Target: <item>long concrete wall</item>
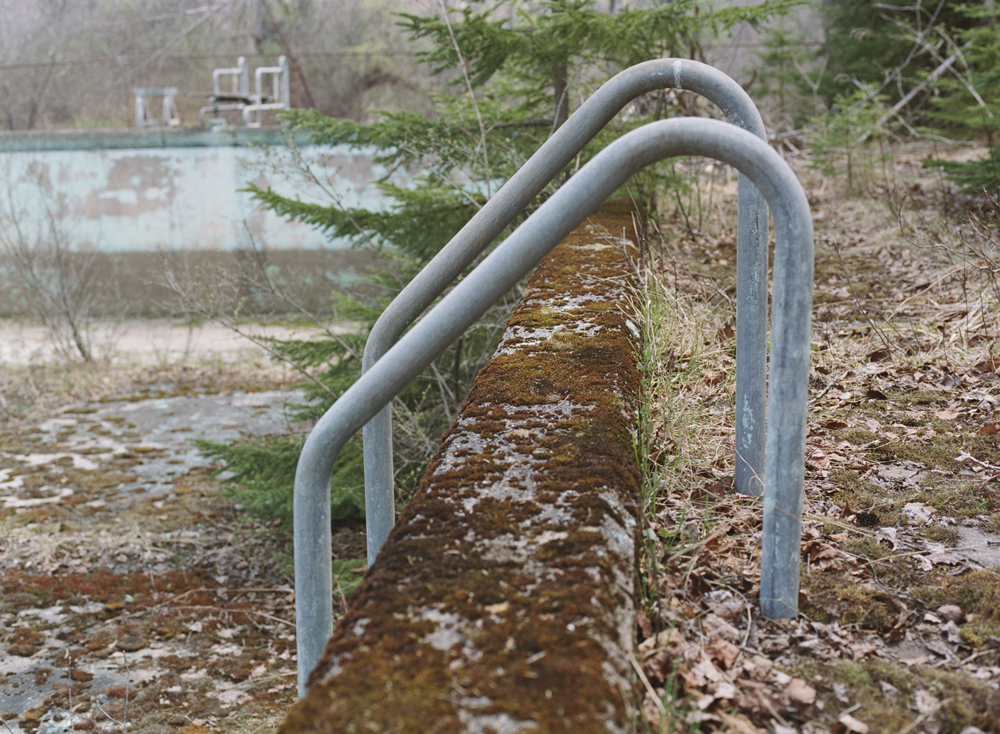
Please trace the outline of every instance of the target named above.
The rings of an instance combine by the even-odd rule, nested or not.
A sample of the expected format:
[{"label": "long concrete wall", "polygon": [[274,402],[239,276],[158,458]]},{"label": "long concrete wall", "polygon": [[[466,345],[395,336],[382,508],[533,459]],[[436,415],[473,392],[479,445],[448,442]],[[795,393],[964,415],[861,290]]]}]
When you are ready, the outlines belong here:
[{"label": "long concrete wall", "polygon": [[[0,137],[0,220],[14,218],[31,233],[44,231],[51,214],[70,235],[73,248],[111,253],[169,250],[236,250],[248,247],[252,239],[269,250],[339,248],[349,246],[347,241],[330,241],[319,231],[260,210],[249,194],[240,191],[248,182],[308,201],[331,204],[325,186],[346,206],[383,209],[388,203],[373,182],[387,173],[372,161],[372,151],[311,145],[303,135],[294,139],[277,131],[122,131],[87,133],[6,134]],[[320,184],[297,172],[297,159],[308,165]],[[395,174],[393,181],[404,186],[408,180],[404,174]]]},{"label": "long concrete wall", "polygon": [[631,664],[635,624],[635,556],[640,477],[633,446],[641,381],[636,365],[636,316],[630,309],[636,238],[630,211],[604,212],[576,230],[540,265],[509,322],[498,351],[477,378],[458,419],[432,461],[414,500],[407,506],[313,672],[308,695],[291,710],[280,731],[289,734],[378,731],[412,734],[535,733],[613,734],[633,731],[635,699]]}]

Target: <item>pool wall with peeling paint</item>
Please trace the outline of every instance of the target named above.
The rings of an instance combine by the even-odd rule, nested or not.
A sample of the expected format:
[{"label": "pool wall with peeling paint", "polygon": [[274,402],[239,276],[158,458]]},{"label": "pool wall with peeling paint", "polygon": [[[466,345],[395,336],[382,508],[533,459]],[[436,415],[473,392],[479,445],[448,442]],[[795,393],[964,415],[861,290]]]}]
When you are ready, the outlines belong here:
[{"label": "pool wall with peeling paint", "polygon": [[[258,209],[250,194],[241,191],[249,182],[301,200],[331,204],[319,185],[296,173],[293,164],[296,153],[311,167],[316,177],[332,190],[344,206],[382,210],[390,203],[373,183],[388,172],[372,160],[372,150],[310,145],[308,138],[272,130],[148,131],[127,130],[74,133],[0,134],[0,182],[10,193],[0,212],[5,218],[15,212],[29,228],[45,221],[46,210],[52,211],[71,234],[74,248],[110,253],[170,250],[239,250],[252,244],[275,250],[349,247],[348,240],[329,240],[321,231]],[[391,181],[406,186],[411,177],[400,172]]]}]

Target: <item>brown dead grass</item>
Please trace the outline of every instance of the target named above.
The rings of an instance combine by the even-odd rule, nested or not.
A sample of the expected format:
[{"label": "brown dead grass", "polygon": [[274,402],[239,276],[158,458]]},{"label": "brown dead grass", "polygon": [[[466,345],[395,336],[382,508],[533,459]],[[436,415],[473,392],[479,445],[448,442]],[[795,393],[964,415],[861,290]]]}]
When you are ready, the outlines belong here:
[{"label": "brown dead grass", "polygon": [[[999,360],[993,358],[998,309],[989,231],[970,227],[962,201],[919,163],[929,151],[912,146],[899,148],[862,196],[848,197],[844,186],[812,175],[801,160],[796,162],[813,209],[816,231],[816,281],[799,619],[772,623],[758,617],[760,505],[732,494],[732,300],[734,292],[734,224],[697,232],[685,229],[691,214],[660,224],[667,246],[651,277],[664,321],[649,335],[657,366],[651,385],[652,462],[657,491],[642,571],[649,598],[640,622],[640,659],[647,691],[644,704],[648,731],[961,732],[966,726],[994,732],[1000,710],[1000,619],[995,612],[1000,580],[988,543],[999,542],[1000,452],[995,421]],[[733,223],[736,216],[716,197],[711,221]],[[715,180],[730,195],[735,182]]]}]

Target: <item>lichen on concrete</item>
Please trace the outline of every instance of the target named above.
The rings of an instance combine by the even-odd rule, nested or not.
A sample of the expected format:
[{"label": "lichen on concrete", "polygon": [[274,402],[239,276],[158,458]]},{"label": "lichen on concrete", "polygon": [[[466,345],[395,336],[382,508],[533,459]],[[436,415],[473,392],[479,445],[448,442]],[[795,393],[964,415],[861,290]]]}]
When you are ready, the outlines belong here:
[{"label": "lichen on concrete", "polygon": [[479,374],[458,418],[432,462],[416,496],[403,513],[311,677],[308,696],[291,709],[282,732],[564,732],[624,732],[632,730],[635,534],[640,476],[633,447],[640,386],[635,341],[629,325],[635,239],[606,234],[634,230],[630,212],[603,212],[572,234],[538,267],[491,363]]}]

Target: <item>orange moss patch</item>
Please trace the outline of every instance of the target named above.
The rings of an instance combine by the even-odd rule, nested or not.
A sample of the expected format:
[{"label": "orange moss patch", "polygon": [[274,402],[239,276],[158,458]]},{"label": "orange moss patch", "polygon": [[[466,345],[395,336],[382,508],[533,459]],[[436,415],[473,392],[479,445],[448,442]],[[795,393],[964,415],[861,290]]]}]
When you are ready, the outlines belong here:
[{"label": "orange moss patch", "polygon": [[[255,603],[244,600],[221,601],[217,593],[223,586],[206,571],[199,568],[153,575],[146,573],[120,574],[102,570],[84,574],[70,574],[53,576],[11,572],[0,575],[0,612],[18,612],[25,609],[50,607],[59,604],[80,604],[91,601],[104,604],[104,609],[96,615],[100,620],[108,620],[123,614],[145,613],[148,625],[157,639],[169,639],[187,632],[186,611],[194,609],[213,609],[225,614],[231,624],[249,624],[254,621]],[[206,632],[219,623],[215,618],[202,622]],[[84,622],[78,619],[71,626],[80,626]],[[107,643],[102,640],[97,640],[97,646]]]},{"label": "orange moss patch", "polygon": [[[197,570],[151,575],[146,573],[118,574],[103,569],[92,573],[60,575],[39,575],[20,572],[10,572],[0,576],[0,585],[7,601],[16,605],[49,606],[55,603],[79,598],[110,603],[120,602],[127,595],[132,596],[134,605],[143,606],[152,603],[157,595],[183,592],[194,593],[202,591],[206,597],[215,600],[215,589],[220,585],[206,571]],[[12,595],[15,602],[10,602]]]},{"label": "orange moss patch", "polygon": [[640,476],[632,444],[640,385],[628,308],[635,240],[630,212],[602,213],[572,234],[537,269],[492,362],[479,374],[460,415],[430,465],[415,499],[405,510],[311,678],[311,693],[291,710],[281,732],[381,731],[386,732],[547,731],[600,732],[630,731],[633,719],[631,663],[634,621],[635,532]]}]

